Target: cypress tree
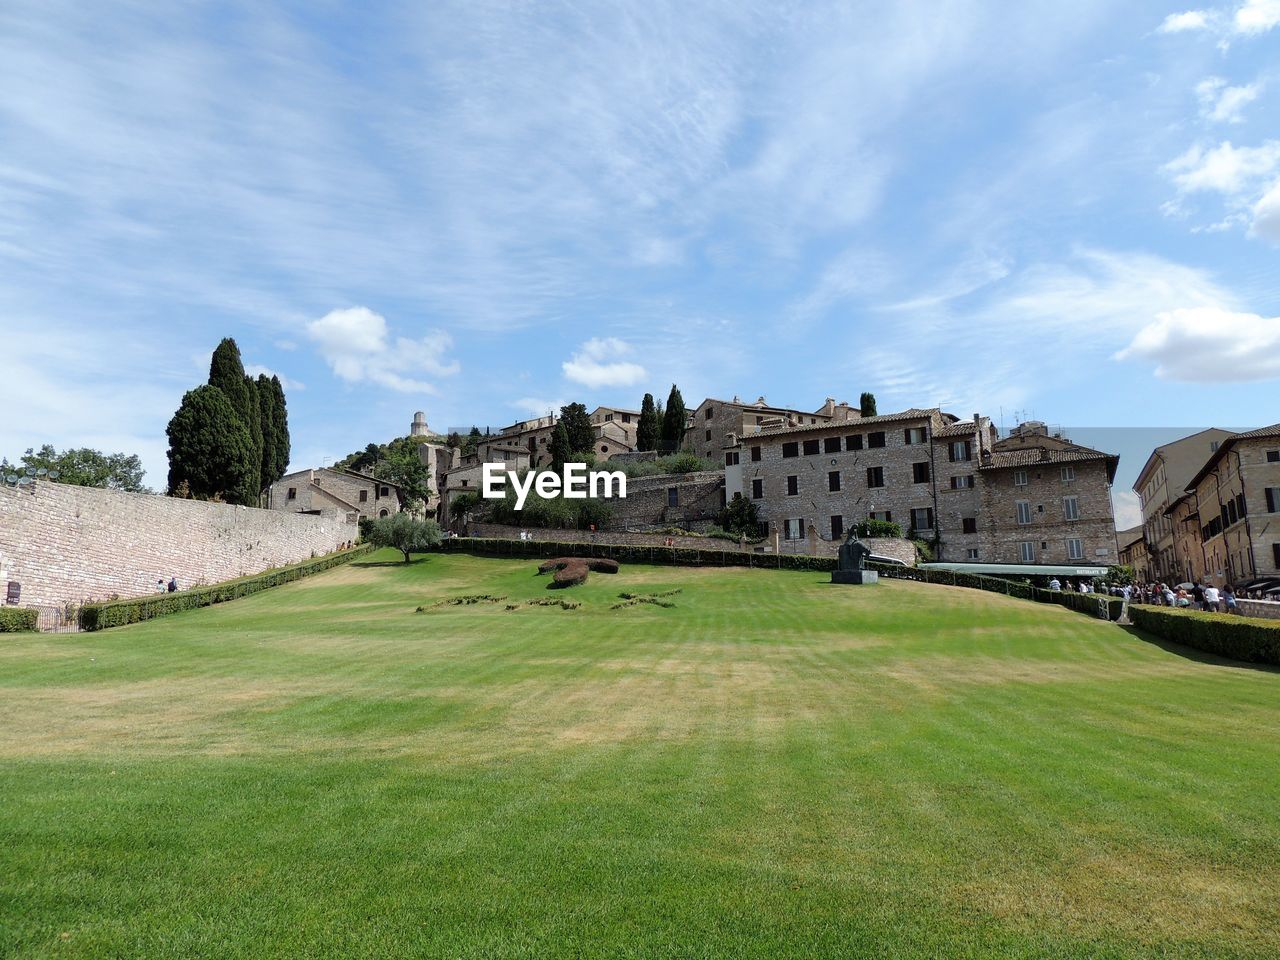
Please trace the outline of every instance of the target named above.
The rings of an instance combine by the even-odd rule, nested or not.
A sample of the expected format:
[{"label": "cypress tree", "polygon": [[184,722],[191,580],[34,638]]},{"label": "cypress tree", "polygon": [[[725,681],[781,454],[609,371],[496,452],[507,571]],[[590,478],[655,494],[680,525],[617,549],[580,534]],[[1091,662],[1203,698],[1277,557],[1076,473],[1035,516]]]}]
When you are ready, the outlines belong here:
[{"label": "cypress tree", "polygon": [[241,477],[242,489],[234,494],[227,490],[228,496],[234,497],[233,502],[257,506],[261,485],[262,441],[260,419],[254,383],[245,374],[238,346],[233,338],[224,338],[213,353],[210,368],[209,385],[218,389],[225,395],[249,435],[250,443],[248,458],[242,470],[237,472]]},{"label": "cypress tree", "polygon": [[288,469],[291,456],[291,442],[288,423],[286,400],[283,388],[278,376],[273,375],[270,380],[273,397],[272,408],[274,447],[270,482],[274,482],[284,476]]},{"label": "cypress tree", "polygon": [[202,385],[185,394],[179,408],[167,426],[169,467],[168,484],[169,494],[174,495],[182,491],[194,499],[241,503],[251,474],[253,448],[248,429],[223,392],[210,385]]},{"label": "cypress tree", "polygon": [[264,440],[262,420],[262,404],[256,381],[252,378],[246,375],[244,379],[248,391],[249,403],[246,421],[249,428],[253,451],[252,459],[246,483],[244,504],[257,505],[259,495],[264,486],[263,479]]},{"label": "cypress tree", "polygon": [[271,380],[264,374],[259,374],[255,384],[258,401],[260,430],[262,437],[262,454],[260,470],[262,487],[266,487],[279,479],[275,472],[277,448],[275,408],[276,397]]},{"label": "cypress tree", "polygon": [[551,460],[551,466],[553,470],[560,470],[573,453],[568,432],[563,419],[557,423],[552,432],[549,451]]},{"label": "cypress tree", "polygon": [[670,453],[679,451],[683,445],[684,436],[687,418],[687,412],[681,395],[677,386],[673,384],[667,401],[663,419],[659,452]]},{"label": "cypress tree", "polygon": [[640,416],[636,434],[636,442],[637,450],[647,451],[656,449],[661,429],[661,423],[652,393],[645,393],[641,407]]},{"label": "cypress tree", "polygon": [[876,399],[873,393],[869,392],[862,392],[860,399],[860,412],[862,417],[872,417],[877,415]]}]

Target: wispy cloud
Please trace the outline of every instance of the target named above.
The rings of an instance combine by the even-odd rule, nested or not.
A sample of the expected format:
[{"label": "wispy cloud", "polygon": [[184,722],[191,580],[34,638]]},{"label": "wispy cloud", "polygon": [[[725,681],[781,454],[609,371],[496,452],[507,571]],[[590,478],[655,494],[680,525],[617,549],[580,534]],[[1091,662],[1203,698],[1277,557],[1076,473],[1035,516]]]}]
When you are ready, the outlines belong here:
[{"label": "wispy cloud", "polygon": [[1141,359],[1155,364],[1156,377],[1186,382],[1234,382],[1280,378],[1280,317],[1267,318],[1254,313],[1235,312],[1216,305],[1165,311],[1137,332],[1129,346],[1115,354],[1118,360]]},{"label": "wispy cloud", "polygon": [[561,366],[566,379],[591,388],[630,386],[644,381],[647,375],[645,367],[624,358],[631,353],[631,346],[621,339],[611,337],[590,339]]},{"label": "wispy cloud", "polygon": [[1262,88],[1260,83],[1231,86],[1222,77],[1209,77],[1197,85],[1196,93],[1200,103],[1200,111],[1203,118],[1212,122],[1241,123],[1243,119],[1243,110],[1250,103],[1256,100]]}]

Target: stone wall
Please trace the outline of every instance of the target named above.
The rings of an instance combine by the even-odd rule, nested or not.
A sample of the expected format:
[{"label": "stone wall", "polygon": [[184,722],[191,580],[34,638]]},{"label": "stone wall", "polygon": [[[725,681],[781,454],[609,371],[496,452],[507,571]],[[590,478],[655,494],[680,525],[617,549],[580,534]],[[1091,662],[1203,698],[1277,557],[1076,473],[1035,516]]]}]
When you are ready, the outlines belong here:
[{"label": "stone wall", "polygon": [[137,596],[155,592],[156,581],[176,576],[180,587],[218,582],[321,555],[358,536],[358,527],[336,512],[317,516],[41,482],[26,488],[0,487],[0,583],[12,580],[21,583],[23,606],[58,606],[90,599]]},{"label": "stone wall", "polygon": [[[473,522],[467,525],[467,535],[480,538],[518,539],[523,531],[534,541],[575,543],[594,542],[633,546],[663,546],[666,542],[668,535],[608,530],[592,534],[589,530],[522,528],[504,525]],[[874,555],[900,560],[907,565],[915,565],[915,547],[909,540],[893,538],[870,538],[866,541]],[[710,550],[741,550],[740,544],[718,538],[690,536],[675,536],[670,538],[674,547]],[[834,556],[838,553],[839,542],[819,541],[817,556]],[[767,542],[746,545],[746,552],[772,553],[772,544]],[[787,550],[787,554],[804,551]]]},{"label": "stone wall", "polygon": [[[708,524],[715,520],[723,506],[724,474],[719,471],[627,478],[627,497],[608,501],[613,513],[610,529],[624,529],[640,525],[676,525],[686,522]],[[675,505],[670,505],[671,489],[675,490]]]}]

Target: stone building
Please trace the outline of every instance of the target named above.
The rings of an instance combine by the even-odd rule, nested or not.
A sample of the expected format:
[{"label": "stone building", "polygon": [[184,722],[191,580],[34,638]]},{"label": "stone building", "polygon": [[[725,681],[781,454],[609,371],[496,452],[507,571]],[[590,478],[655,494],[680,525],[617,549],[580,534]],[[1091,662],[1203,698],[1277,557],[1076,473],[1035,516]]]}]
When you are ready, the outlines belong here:
[{"label": "stone building", "polygon": [[542,467],[550,464],[550,439],[558,418],[553,413],[544,416],[521,421],[504,428],[499,433],[497,439],[509,444],[518,445],[526,452],[533,467]]},{"label": "stone building", "polygon": [[1174,524],[1168,513],[1174,501],[1182,495],[1191,479],[1232,433],[1226,429],[1210,428],[1155,448],[1149,456],[1133,486],[1141,504],[1145,542],[1151,559],[1147,579],[1175,583],[1180,581],[1174,538]]},{"label": "stone building", "polygon": [[530,455],[526,447],[516,442],[509,442],[502,435],[479,442],[475,453],[455,457],[454,465],[445,473],[444,494],[441,499],[439,514],[440,522],[447,523],[452,519],[450,510],[453,502],[461,495],[471,493],[479,494],[482,489],[484,463],[501,463],[504,470],[518,472],[530,469]]},{"label": "stone building", "polygon": [[989,562],[1061,565],[1114,565],[1119,558],[1110,489],[1120,457],[1075,444],[1047,430],[1043,423],[1034,422],[1016,427],[1011,436],[995,443],[989,455],[983,454],[977,479],[981,493],[981,553]]},{"label": "stone building", "polygon": [[[777,532],[784,549],[801,550],[811,524],[821,540],[839,540],[850,526],[869,518],[897,523],[908,536],[934,543],[935,559],[948,562],[1045,563],[1115,562],[1116,548],[1109,487],[1119,458],[1079,446],[1031,425],[1001,442],[989,418],[976,414],[967,421],[936,408],[914,409],[864,419],[857,416],[775,428],[724,439],[725,497],[739,494],[755,502],[762,518]],[[1049,476],[1058,484],[1050,498]]]},{"label": "stone building", "polygon": [[1147,557],[1143,529],[1141,525],[1124,530],[1118,531],[1116,535],[1119,563],[1131,567],[1134,572],[1135,579],[1140,582],[1148,581],[1149,562]]},{"label": "stone building", "polygon": [[322,513],[326,511],[341,511],[353,520],[382,518],[403,510],[403,495],[396,484],[354,471],[328,468],[295,471],[286,475],[268,488],[267,505],[269,509],[299,513]]},{"label": "stone building", "polygon": [[685,435],[685,447],[703,458],[716,459],[720,455],[724,438],[728,433],[743,438],[761,432],[803,426],[813,426],[828,422],[842,422],[860,417],[860,411],[846,403],[837,403],[830,397],[818,411],[810,412],[767,405],[764,397],[760,397],[753,403],[744,403],[735,396],[730,402],[708,397],[691,413]]},{"label": "stone building", "polygon": [[[1192,542],[1198,533],[1200,572],[1219,587],[1228,584],[1249,590],[1259,583],[1280,582],[1280,423],[1224,438],[1186,485],[1187,498],[1180,516]],[[1187,546],[1188,553],[1195,558],[1195,547]]]},{"label": "stone building", "polygon": [[639,411],[608,407],[598,407],[589,415],[595,436],[593,449],[597,462],[606,461],[617,455],[630,453],[635,450],[637,432],[640,415]]}]

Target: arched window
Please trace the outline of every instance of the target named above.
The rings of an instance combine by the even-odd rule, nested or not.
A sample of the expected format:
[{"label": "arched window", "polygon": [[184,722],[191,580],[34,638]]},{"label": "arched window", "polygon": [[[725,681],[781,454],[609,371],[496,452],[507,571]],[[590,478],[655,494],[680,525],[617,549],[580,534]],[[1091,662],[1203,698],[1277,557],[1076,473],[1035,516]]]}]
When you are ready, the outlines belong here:
[{"label": "arched window", "polygon": [[382,509],[379,513],[379,518],[385,518],[389,515],[389,511],[386,509]]}]

